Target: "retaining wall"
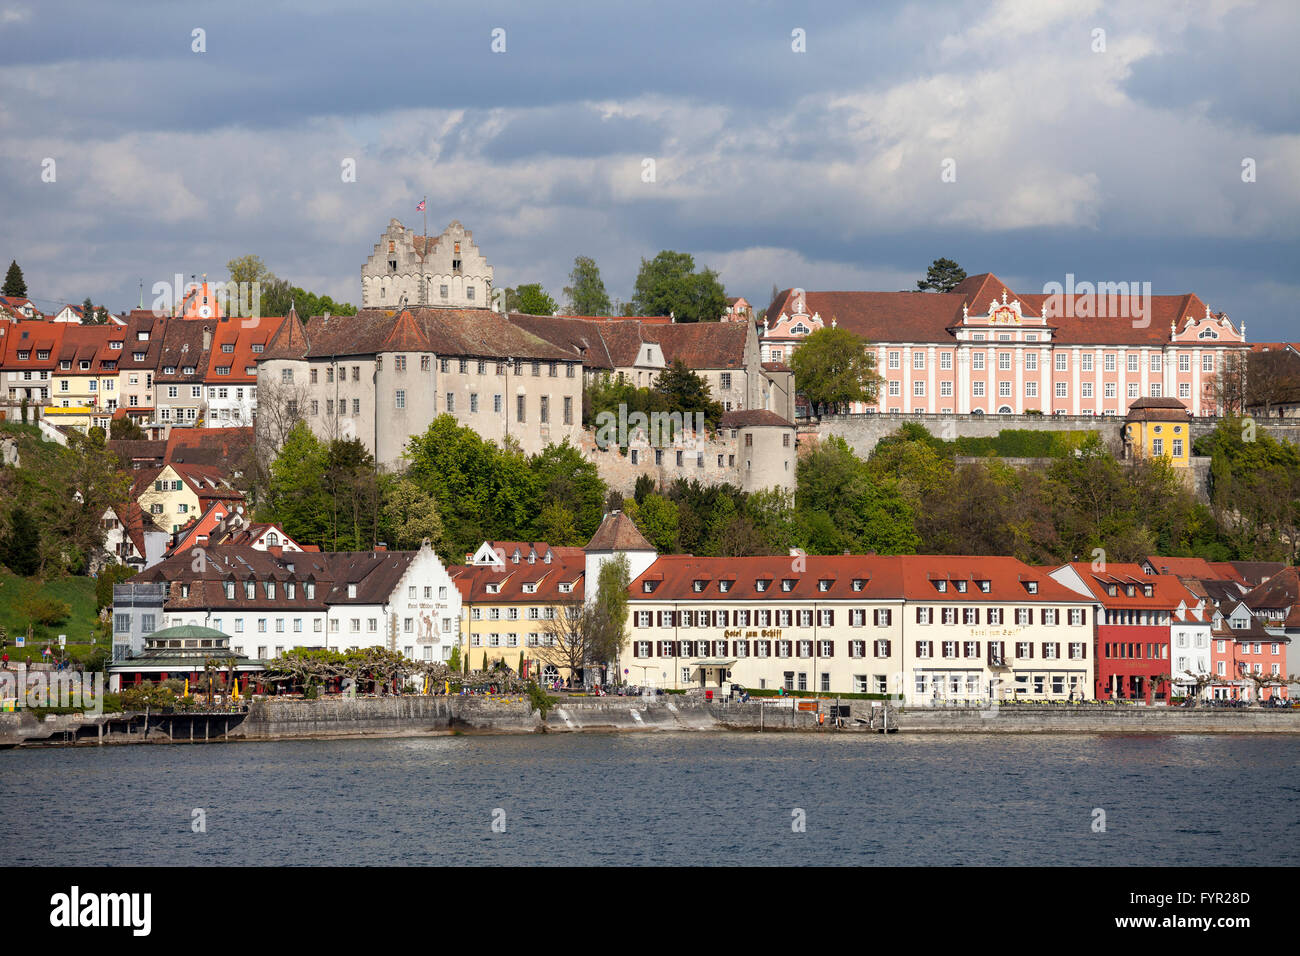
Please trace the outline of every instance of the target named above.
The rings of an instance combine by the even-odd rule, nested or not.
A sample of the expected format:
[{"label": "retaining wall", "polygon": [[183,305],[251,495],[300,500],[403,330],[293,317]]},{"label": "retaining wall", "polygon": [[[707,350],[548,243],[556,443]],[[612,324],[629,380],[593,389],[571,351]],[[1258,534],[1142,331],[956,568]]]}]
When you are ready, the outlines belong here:
[{"label": "retaining wall", "polygon": [[1300,711],[1270,711],[1127,707],[1030,708],[1018,706],[1002,707],[990,716],[983,716],[980,710],[937,708],[906,709],[898,717],[903,733],[946,733],[965,732],[988,733],[1151,733],[1174,734],[1239,733],[1300,733]]}]

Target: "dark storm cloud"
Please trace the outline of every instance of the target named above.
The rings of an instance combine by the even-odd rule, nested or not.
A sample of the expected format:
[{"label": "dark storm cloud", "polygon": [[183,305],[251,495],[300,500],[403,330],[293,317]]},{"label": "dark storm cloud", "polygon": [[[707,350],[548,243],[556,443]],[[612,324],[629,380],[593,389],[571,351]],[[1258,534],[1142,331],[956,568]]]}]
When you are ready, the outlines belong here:
[{"label": "dark storm cloud", "polygon": [[[612,295],[627,298],[641,257],[676,248],[723,272],[728,291],[765,304],[771,285],[908,289],[935,256],[955,258],[971,272],[991,270],[1033,292],[1069,272],[1094,280],[1149,279],[1158,293],[1194,292],[1249,324],[1252,340],[1296,336],[1300,203],[1296,73],[1289,65],[1300,16],[1287,4],[1243,4],[1212,15],[1175,3],[1063,6],[1019,0],[930,4],[637,3],[364,5],[324,2],[98,3],[63,0],[0,0],[0,257],[17,258],[46,298],[97,298],[118,309],[136,304],[138,286],[182,272],[222,273],[227,259],[252,251],[293,282],[355,302],[359,267],[390,216],[421,227],[414,204],[428,195],[430,230],[457,218],[473,231],[504,285],[540,280],[558,297],[575,254],[596,255]],[[1258,182],[1240,181],[1241,157],[1257,159]],[[957,158],[958,182],[940,182],[940,162]],[[1088,50],[1095,27],[1109,30],[1106,53]],[[43,159],[58,159],[58,183],[41,181]],[[492,29],[505,28],[507,53],[491,53]],[[192,29],[205,29],[207,53],[190,52]],[[657,180],[641,181],[641,158],[656,159]],[[807,53],[791,51],[793,29],[806,30]],[[357,182],[341,182],[340,164],[356,161]]]}]

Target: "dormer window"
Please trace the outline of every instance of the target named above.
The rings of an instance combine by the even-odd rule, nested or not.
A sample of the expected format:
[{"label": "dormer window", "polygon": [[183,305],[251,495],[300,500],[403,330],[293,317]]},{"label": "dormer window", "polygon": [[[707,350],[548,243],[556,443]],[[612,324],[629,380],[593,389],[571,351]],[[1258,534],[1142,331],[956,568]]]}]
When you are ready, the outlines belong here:
[{"label": "dormer window", "polygon": [[1038,581],[1026,581],[1026,589],[1029,594],[1038,594]]},{"label": "dormer window", "polygon": [[222,348],[222,352],[228,354],[234,352],[234,343],[223,343]]},{"label": "dormer window", "polygon": [[728,591],[733,583],[729,580],[719,580],[719,590],[724,593]]},{"label": "dormer window", "polygon": [[981,592],[985,593],[989,593],[991,589],[991,582],[987,580],[981,580],[977,582],[979,586]]},{"label": "dormer window", "polygon": [[643,582],[643,589],[644,593],[652,593],[655,589],[657,582],[648,580]]},{"label": "dormer window", "polygon": [[792,591],[795,582],[791,579],[782,579],[781,586],[782,591],[787,592]]},{"label": "dormer window", "polygon": [[545,555],[543,559],[544,563],[549,565],[552,560],[552,555],[549,550]]},{"label": "dormer window", "polygon": [[1143,585],[1143,590],[1144,596],[1149,598],[1153,596],[1153,586],[1149,584]]},{"label": "dormer window", "polygon": [[1136,592],[1135,585],[1129,584],[1125,586],[1125,590],[1126,596],[1131,597],[1135,596]]},{"label": "dormer window", "polygon": [[486,586],[486,592],[491,594],[495,594],[499,593],[500,589],[499,583],[488,583]]},{"label": "dormer window", "polygon": [[757,591],[762,592],[766,590],[768,582],[766,579],[757,579],[755,583],[755,587]]},{"label": "dormer window", "polygon": [[227,600],[233,600],[235,596],[235,586],[234,582],[227,582],[225,585],[225,596]]},{"label": "dormer window", "polygon": [[1118,587],[1114,584],[1109,584],[1106,588],[1108,596],[1117,596],[1118,592]]},{"label": "dormer window", "polygon": [[247,581],[245,584],[245,594],[247,599],[255,599],[255,582],[251,581]]},{"label": "dormer window", "polygon": [[560,593],[571,593],[574,586],[570,583],[561,583],[559,586]]},{"label": "dormer window", "polygon": [[273,581],[267,581],[265,584],[265,591],[267,599],[274,599],[275,595],[275,585]]},{"label": "dormer window", "polygon": [[351,583],[347,585],[347,594],[348,598],[355,598],[357,593],[356,584]]},{"label": "dormer window", "polygon": [[852,579],[852,590],[856,592],[862,591],[864,587],[864,581],[861,579]]},{"label": "dormer window", "polygon": [[821,579],[818,583],[819,591],[826,592],[830,590],[831,582],[829,579]]},{"label": "dormer window", "polygon": [[137,362],[144,362],[147,353],[142,352],[134,352],[133,355],[133,360]]},{"label": "dormer window", "polygon": [[306,585],[306,598],[310,600],[315,600],[315,584],[309,581]]},{"label": "dormer window", "polygon": [[959,580],[955,582],[958,593],[965,593],[967,590],[967,581],[963,580]]},{"label": "dormer window", "polygon": [[697,593],[703,592],[706,583],[702,580],[697,579],[693,581],[693,591]]},{"label": "dormer window", "polygon": [[947,580],[937,580],[935,583],[936,590],[941,593],[945,593],[947,590]]},{"label": "dormer window", "polygon": [[525,583],[523,586],[523,593],[535,593],[537,589],[537,585],[534,583]]}]

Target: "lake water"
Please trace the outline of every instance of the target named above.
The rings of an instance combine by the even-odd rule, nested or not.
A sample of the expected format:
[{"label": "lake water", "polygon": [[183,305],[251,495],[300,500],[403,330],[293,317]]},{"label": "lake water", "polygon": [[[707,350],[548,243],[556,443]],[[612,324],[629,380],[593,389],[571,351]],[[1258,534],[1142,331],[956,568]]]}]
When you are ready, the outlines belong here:
[{"label": "lake water", "polygon": [[[1300,738],[1294,736],[778,735],[700,733],[452,737],[0,751],[0,846],[9,865],[204,864],[571,864],[1140,865],[1289,864],[1300,833]],[[206,833],[191,830],[194,809],[205,811]],[[1094,832],[1096,808],[1105,812],[1105,832]]]}]

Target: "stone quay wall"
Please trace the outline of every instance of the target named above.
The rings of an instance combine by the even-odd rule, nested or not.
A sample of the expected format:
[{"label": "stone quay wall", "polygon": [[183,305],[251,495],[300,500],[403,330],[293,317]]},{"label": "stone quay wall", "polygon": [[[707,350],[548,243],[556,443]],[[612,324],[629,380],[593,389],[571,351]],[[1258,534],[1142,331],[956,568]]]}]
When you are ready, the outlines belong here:
[{"label": "stone quay wall", "polygon": [[1300,711],[1232,710],[1198,708],[1082,706],[1078,707],[1028,707],[1018,705],[999,708],[994,712],[960,708],[908,708],[898,716],[903,733],[1150,733],[1173,734],[1261,733],[1300,733]]}]

